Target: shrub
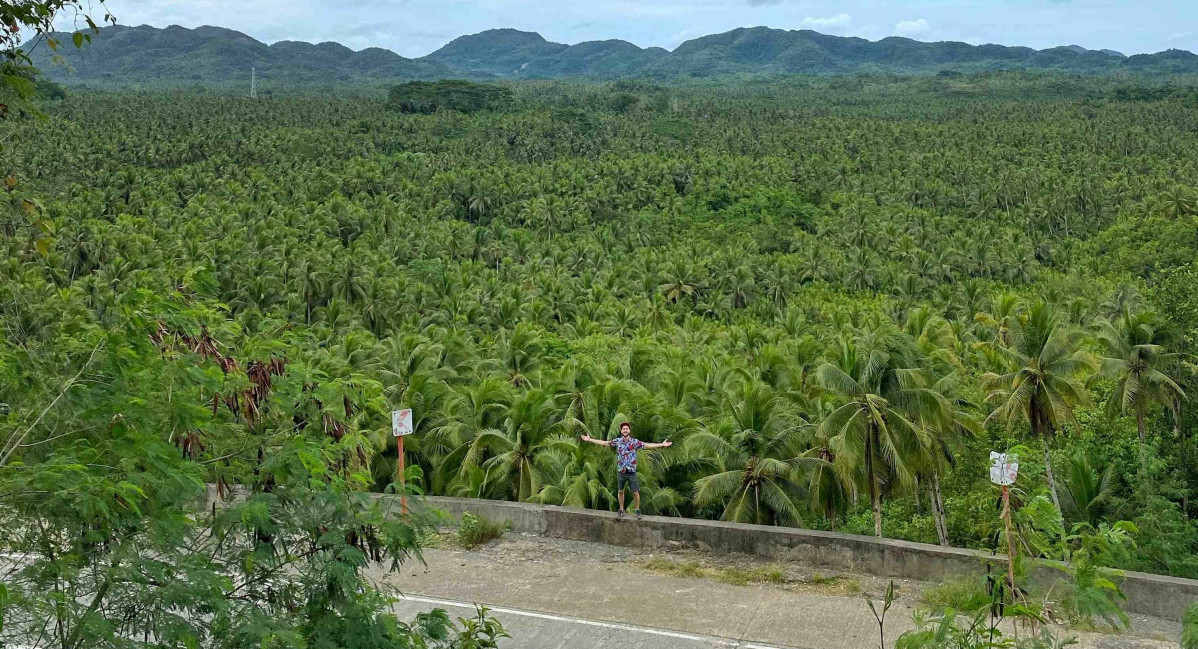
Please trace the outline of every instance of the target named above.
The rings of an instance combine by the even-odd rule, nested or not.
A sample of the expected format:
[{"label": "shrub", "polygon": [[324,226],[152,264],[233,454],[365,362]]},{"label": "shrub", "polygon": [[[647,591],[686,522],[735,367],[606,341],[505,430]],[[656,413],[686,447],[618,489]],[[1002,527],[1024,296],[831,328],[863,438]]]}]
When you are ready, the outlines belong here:
[{"label": "shrub", "polygon": [[1184,616],[1183,627],[1180,643],[1181,649],[1198,649],[1198,601],[1194,601],[1188,608]]},{"label": "shrub", "polygon": [[921,602],[930,608],[940,611],[947,609],[952,609],[966,613],[972,613],[980,610],[988,606],[991,600],[983,585],[974,580],[966,579],[951,579],[923,592],[921,596]]},{"label": "shrub", "polygon": [[458,540],[461,546],[467,549],[472,549],[504,535],[510,527],[510,522],[498,523],[490,520],[484,516],[472,514],[468,512],[463,514],[461,525],[458,534]]}]

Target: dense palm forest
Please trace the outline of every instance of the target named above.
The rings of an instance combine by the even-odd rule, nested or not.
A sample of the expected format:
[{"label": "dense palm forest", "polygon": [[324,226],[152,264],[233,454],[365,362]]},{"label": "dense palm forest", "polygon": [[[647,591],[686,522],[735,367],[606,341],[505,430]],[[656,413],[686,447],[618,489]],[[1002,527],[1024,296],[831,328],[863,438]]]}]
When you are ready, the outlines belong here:
[{"label": "dense palm forest", "polygon": [[[1187,86],[999,73],[972,77],[844,78],[719,86],[512,84],[512,99],[499,111],[411,113],[390,109],[383,95],[249,98],[210,95],[77,93],[46,106],[43,121],[2,124],[7,177],[0,276],[0,470],[48,460],[71,444],[53,479],[111,480],[119,501],[145,485],[128,476],[151,470],[221,485],[282,483],[284,476],[343,481],[360,490],[394,490],[396,452],[388,412],[413,407],[417,432],[407,442],[409,487],[429,493],[615,509],[614,457],[578,437],[609,438],[623,420],[645,441],[674,440],[673,448],[646,452],[640,467],[646,513],[818,528],[980,548],[1001,547],[996,488],[987,479],[990,450],[1020,453],[1015,522],[1065,545],[1070,530],[1132,522],[1136,531],[1118,566],[1198,578],[1198,526],[1191,519],[1197,474],[1194,353],[1198,339],[1198,102]],[[104,461],[120,444],[150,444],[159,451],[133,466]],[[1054,557],[1056,545],[1033,543],[1026,551]]]}]

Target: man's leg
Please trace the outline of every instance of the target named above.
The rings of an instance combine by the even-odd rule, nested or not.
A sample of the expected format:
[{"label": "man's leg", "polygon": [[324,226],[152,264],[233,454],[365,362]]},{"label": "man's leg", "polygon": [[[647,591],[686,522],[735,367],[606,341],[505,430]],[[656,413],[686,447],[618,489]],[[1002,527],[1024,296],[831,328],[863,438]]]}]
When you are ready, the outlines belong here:
[{"label": "man's leg", "polygon": [[625,490],[627,479],[626,473],[621,472],[617,472],[617,488],[618,492],[619,514],[622,515],[625,510]]},{"label": "man's leg", "polygon": [[630,475],[630,486],[633,491],[636,517],[639,519],[640,515],[640,498],[639,477],[635,472]]}]

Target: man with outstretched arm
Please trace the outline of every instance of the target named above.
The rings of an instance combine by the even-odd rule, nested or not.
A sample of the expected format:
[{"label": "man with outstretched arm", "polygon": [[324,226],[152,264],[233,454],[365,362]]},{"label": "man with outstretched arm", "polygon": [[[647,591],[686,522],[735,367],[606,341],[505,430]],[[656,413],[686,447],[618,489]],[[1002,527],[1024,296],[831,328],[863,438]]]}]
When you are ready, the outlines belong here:
[{"label": "man with outstretched arm", "polygon": [[640,519],[640,492],[637,474],[637,451],[642,448],[647,449],[664,448],[672,446],[672,442],[668,439],[661,443],[645,443],[631,437],[631,425],[627,422],[620,424],[620,437],[609,441],[592,438],[585,434],[581,436],[582,441],[604,446],[609,446],[615,449],[617,454],[617,482],[619,509],[617,516],[621,519],[625,514],[625,497],[624,492],[626,485],[631,488],[634,498],[635,516]]}]

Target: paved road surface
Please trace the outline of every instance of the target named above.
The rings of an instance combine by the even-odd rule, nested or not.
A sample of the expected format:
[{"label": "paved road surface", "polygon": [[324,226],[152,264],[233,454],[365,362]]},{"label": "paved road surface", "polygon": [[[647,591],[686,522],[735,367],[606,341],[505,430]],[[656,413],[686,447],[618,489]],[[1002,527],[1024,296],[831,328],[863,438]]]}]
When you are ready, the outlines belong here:
[{"label": "paved road surface", "polygon": [[[633,625],[615,623],[501,607],[490,610],[491,614],[501,622],[513,637],[500,642],[501,649],[515,648],[528,649],[808,649],[783,647]],[[453,618],[473,616],[476,611],[473,604],[448,600],[407,595],[395,608],[401,620],[413,619],[416,614],[438,608],[445,609]]]},{"label": "paved road surface", "polygon": [[[718,563],[729,559],[682,551],[647,551],[509,533],[503,540],[471,552],[450,547],[425,551],[426,566],[411,562],[398,574],[375,574],[414,599],[401,603],[401,620],[438,606],[458,617],[473,615],[473,601],[489,605],[518,641],[504,644],[505,649],[587,649],[591,648],[700,649],[779,647],[794,649],[876,649],[879,630],[860,592],[879,594],[887,581],[865,575],[848,575],[829,585],[827,573],[788,563],[768,566],[785,571],[785,583],[739,585],[716,579],[678,576],[645,568],[650,559]],[[1078,649],[1175,649],[1180,623],[1134,616],[1133,634],[1068,633],[1079,637]],[[899,599],[886,619],[886,647],[892,647],[898,635],[912,627],[912,614],[923,590],[932,584],[901,581]],[[740,563],[742,569],[762,564]]]}]

